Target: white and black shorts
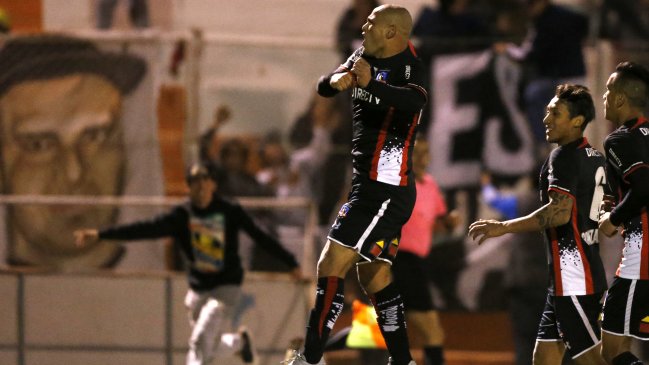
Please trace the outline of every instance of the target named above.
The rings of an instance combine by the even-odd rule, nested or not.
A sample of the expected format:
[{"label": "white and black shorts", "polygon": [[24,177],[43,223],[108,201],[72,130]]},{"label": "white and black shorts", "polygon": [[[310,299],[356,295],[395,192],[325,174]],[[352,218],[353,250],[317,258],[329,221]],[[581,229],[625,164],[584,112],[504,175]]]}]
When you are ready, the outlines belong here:
[{"label": "white and black shorts", "polygon": [[622,336],[629,336],[645,341],[649,340],[649,280],[635,280],[615,277],[611,286],[608,290],[604,305],[602,326],[602,330],[609,333]]},{"label": "white and black shorts", "polygon": [[410,217],[416,198],[416,189],[414,184],[407,186],[395,186],[355,176],[353,180],[352,188],[347,201],[340,209],[337,217],[328,234],[329,239],[340,244],[354,249],[364,259],[368,261],[381,260],[391,263],[397,252],[402,227]]},{"label": "white and black shorts", "polygon": [[556,296],[548,294],[537,334],[537,341],[563,341],[570,356],[574,359],[600,343],[600,329],[598,321],[601,310],[601,302],[602,294],[571,296]]}]

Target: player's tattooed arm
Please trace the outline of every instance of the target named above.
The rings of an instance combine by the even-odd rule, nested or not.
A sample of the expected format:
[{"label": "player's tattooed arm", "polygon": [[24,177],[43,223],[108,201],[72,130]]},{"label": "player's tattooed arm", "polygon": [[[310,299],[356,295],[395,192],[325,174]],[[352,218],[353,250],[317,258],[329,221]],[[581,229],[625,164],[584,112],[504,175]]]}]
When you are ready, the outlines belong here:
[{"label": "player's tattooed arm", "polygon": [[574,197],[554,191],[550,191],[549,196],[550,202],[529,215],[505,221],[487,220],[481,219],[473,223],[469,227],[469,236],[475,240],[480,244],[490,237],[497,237],[509,233],[537,231],[551,227],[559,226],[567,223],[570,219]]},{"label": "player's tattooed arm", "polygon": [[573,204],[573,198],[569,195],[550,190],[549,195],[550,202],[532,214],[538,223],[539,227],[544,229],[559,226],[565,224],[570,220]]}]

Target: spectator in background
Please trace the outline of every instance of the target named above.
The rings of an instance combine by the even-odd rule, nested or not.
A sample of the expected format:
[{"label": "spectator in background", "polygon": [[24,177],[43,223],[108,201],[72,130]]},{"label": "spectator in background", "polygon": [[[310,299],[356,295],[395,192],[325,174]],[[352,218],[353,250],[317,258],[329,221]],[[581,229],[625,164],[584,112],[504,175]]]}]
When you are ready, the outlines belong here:
[{"label": "spectator in background", "polygon": [[[101,52],[89,41],[62,36],[39,36],[11,38],[0,52],[0,157],[1,191],[5,194],[30,195],[120,195],[124,190],[126,163],[121,116],[122,99],[135,89],[145,75],[146,65],[142,59],[131,55]],[[75,248],[71,235],[74,230],[86,226],[97,226],[115,223],[118,211],[116,207],[109,206],[39,205],[14,205],[9,207],[7,219],[9,263],[15,265],[32,265],[67,270],[107,267],[117,263],[123,251],[120,246],[101,243],[91,244],[80,250]]]},{"label": "spectator in background", "polygon": [[351,4],[344,12],[342,16],[339,20],[336,29],[336,46],[342,62],[356,49],[360,47],[363,39],[360,30],[366,19],[373,9],[380,5],[378,0],[351,0]]},{"label": "spectator in background", "polygon": [[201,162],[208,167],[218,183],[223,181],[224,175],[223,168],[220,162],[219,155],[219,129],[231,119],[232,112],[228,105],[219,105],[215,110],[213,116],[213,124],[199,137],[199,158]]},{"label": "spectator in background", "polygon": [[258,182],[273,192],[275,196],[282,197],[292,196],[294,192],[293,188],[300,177],[297,171],[293,171],[290,167],[289,154],[283,143],[282,137],[279,131],[275,130],[268,133],[261,141],[259,150],[260,168],[255,175]]},{"label": "spectator in background", "polygon": [[[148,28],[149,24],[149,16],[147,0],[128,0],[128,11],[129,19],[134,27],[138,29]],[[114,12],[119,0],[97,0],[97,28],[104,30],[110,29],[113,25]]]},{"label": "spectator in background", "polygon": [[296,279],[300,277],[299,267],[293,255],[284,249],[278,241],[263,231],[238,204],[229,202],[216,195],[217,184],[207,167],[199,163],[191,166],[186,175],[186,180],[189,187],[189,201],[175,207],[168,212],[150,220],[99,229],[89,228],[74,231],[75,243],[82,248],[99,240],[138,240],[152,238],[173,237],[175,242],[181,249],[187,262],[189,287],[185,300],[192,330],[186,365],[209,365],[218,349],[233,355],[237,351],[245,363],[255,362],[249,333],[242,328],[239,333],[222,336],[231,323],[233,311],[238,305],[244,273],[239,254],[239,232],[244,231],[260,245],[292,269],[292,274]]},{"label": "spectator in background", "polygon": [[600,37],[618,41],[622,41],[625,38],[631,37],[644,41],[649,40],[649,26],[643,18],[649,15],[649,2],[645,0],[604,0],[600,11],[601,17],[599,35]]},{"label": "spectator in background", "polygon": [[528,14],[532,21],[532,25],[528,32],[527,38],[520,47],[513,44],[497,44],[495,48],[500,52],[504,51],[513,59],[523,62],[527,79],[523,97],[527,118],[535,138],[541,148],[545,147],[545,129],[542,122],[548,100],[552,99],[556,86],[563,83],[585,84],[586,71],[583,52],[583,47],[588,35],[588,18],[565,7],[553,4],[550,0],[525,0],[527,4]]},{"label": "spectator in background", "polygon": [[249,146],[240,138],[235,137],[222,142],[219,153],[219,159],[221,163],[222,171],[222,175],[219,180],[219,191],[221,195],[229,197],[238,196],[273,196],[272,189],[262,186],[256,179],[254,175],[248,171],[248,166],[250,151]]},{"label": "spectator in background", "polygon": [[323,170],[323,166],[331,151],[331,131],[336,128],[337,118],[330,119],[326,118],[318,118],[313,120],[313,134],[309,144],[293,151],[289,155],[284,148],[279,134],[275,133],[267,137],[262,146],[262,162],[265,166],[256,174],[259,182],[273,189],[277,197],[303,197],[311,199],[315,202],[320,201],[322,188],[320,176]]},{"label": "spectator in background", "polygon": [[[352,129],[351,112],[346,95],[340,95],[330,98],[325,98],[314,93],[308,106],[304,113],[298,117],[291,129],[289,136],[291,147],[296,151],[311,151],[315,148],[320,148],[325,141],[329,141],[328,152],[321,164],[321,171],[350,171],[351,161],[349,150],[352,138]],[[347,174],[341,173],[328,173],[323,176],[319,174],[313,182],[313,187],[317,189],[312,196],[316,201],[318,205],[320,224],[327,225],[334,211],[341,204],[337,204],[344,191],[346,192],[348,180]],[[303,160],[311,152],[301,152],[296,155]]]},{"label": "spectator in background", "polygon": [[[468,52],[487,47],[491,43],[485,43],[486,40],[490,42],[488,29],[481,19],[469,11],[468,0],[439,0],[437,9],[427,6],[422,9],[414,24],[412,36],[418,52],[425,66],[426,86],[432,92],[433,82],[430,70],[435,55],[459,52]],[[426,103],[420,124],[420,133],[425,134],[429,126],[432,103]]]},{"label": "spectator in background", "polygon": [[[340,119],[337,111],[330,109],[333,105],[329,99],[318,96],[316,104],[322,106],[315,108],[321,111],[314,114],[311,140],[307,145],[288,153],[284,147],[280,134],[276,132],[269,134],[264,140],[260,149],[261,153],[262,168],[257,172],[257,180],[265,187],[273,191],[278,198],[296,197],[305,198],[318,205],[322,202],[324,184],[327,180],[322,173],[325,169],[324,164],[329,159],[332,147],[331,138],[332,131],[337,128]],[[308,209],[295,208],[290,210],[284,210],[274,217],[275,226],[282,237],[287,237],[287,241],[295,241],[295,236],[306,234],[303,230],[308,219]],[[254,261],[256,267],[267,268],[262,252],[255,252]],[[291,235],[294,239],[292,240],[286,235]],[[290,228],[285,230],[280,228]]]},{"label": "spectator in background", "polygon": [[227,105],[220,105],[214,110],[213,123],[199,138],[199,159],[209,170],[219,184],[219,193],[223,196],[231,197],[238,196],[273,196],[273,190],[260,184],[249,170],[250,148],[241,137],[221,138],[218,131],[231,119],[232,111]]},{"label": "spectator in background", "polygon": [[415,23],[413,30],[413,35],[417,40],[417,49],[425,56],[456,52],[467,52],[477,48],[483,48],[490,44],[489,30],[483,19],[470,11],[470,0],[439,0],[437,9],[427,6],[422,9]]},{"label": "spectator in background", "polygon": [[493,42],[502,42],[521,43],[525,38],[527,31],[527,10],[525,5],[519,0],[481,0],[479,5],[475,11],[485,15],[487,20],[487,24],[490,24],[490,33],[493,38]]}]

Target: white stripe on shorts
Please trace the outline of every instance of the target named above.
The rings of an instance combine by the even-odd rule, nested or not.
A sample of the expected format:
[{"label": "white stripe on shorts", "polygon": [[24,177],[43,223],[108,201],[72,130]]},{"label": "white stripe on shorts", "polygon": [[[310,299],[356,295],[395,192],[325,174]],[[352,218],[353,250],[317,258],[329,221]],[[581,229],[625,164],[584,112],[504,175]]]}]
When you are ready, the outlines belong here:
[{"label": "white stripe on shorts", "polygon": [[355,248],[360,252],[360,250],[363,244],[384,213],[387,207],[390,202],[390,198],[382,203],[382,206],[372,220],[370,224],[366,229],[359,240],[356,244]]},{"label": "white stripe on shorts", "polygon": [[585,313],[576,296],[570,296],[570,297],[586,328],[593,342],[593,343],[597,344],[599,341],[593,330],[592,326]]},{"label": "white stripe on shorts", "polygon": [[631,280],[626,306],[625,312],[624,325],[624,335],[629,335],[630,333],[630,320],[631,314],[634,295],[636,284],[636,280]]}]

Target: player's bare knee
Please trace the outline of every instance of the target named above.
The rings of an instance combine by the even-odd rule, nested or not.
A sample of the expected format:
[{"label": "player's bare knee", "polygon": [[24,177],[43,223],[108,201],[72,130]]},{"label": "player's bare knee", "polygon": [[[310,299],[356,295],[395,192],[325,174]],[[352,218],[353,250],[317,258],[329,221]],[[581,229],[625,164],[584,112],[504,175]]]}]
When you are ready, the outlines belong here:
[{"label": "player's bare knee", "polygon": [[579,356],[575,358],[573,358],[573,362],[577,365],[606,365],[606,363],[600,352],[600,346],[596,346],[587,351]]},{"label": "player's bare knee", "polygon": [[533,353],[533,365],[544,365],[546,364],[546,360],[544,357],[543,353],[537,349],[535,349]]},{"label": "player's bare knee", "polygon": [[368,294],[374,294],[383,289],[392,281],[390,266],[388,263],[380,262],[373,262],[369,263],[364,263],[357,265],[357,271],[359,283]]},{"label": "player's bare knee", "polygon": [[339,277],[344,278],[348,272],[358,259],[358,254],[351,249],[331,241],[328,241],[320,256],[318,263],[318,277],[336,276]]},{"label": "player's bare knee", "polygon": [[612,364],[614,358],[617,354],[609,348],[605,349],[603,346],[600,352],[601,356],[607,364]]}]

